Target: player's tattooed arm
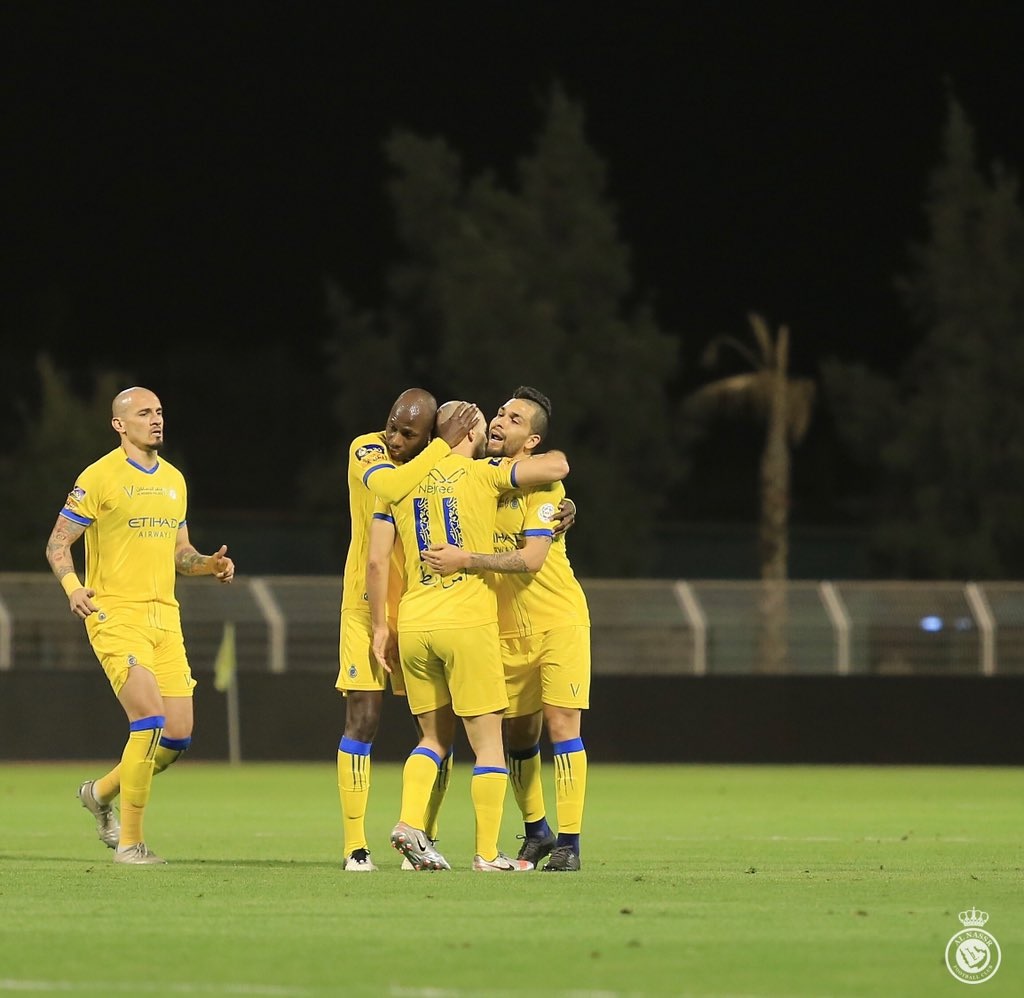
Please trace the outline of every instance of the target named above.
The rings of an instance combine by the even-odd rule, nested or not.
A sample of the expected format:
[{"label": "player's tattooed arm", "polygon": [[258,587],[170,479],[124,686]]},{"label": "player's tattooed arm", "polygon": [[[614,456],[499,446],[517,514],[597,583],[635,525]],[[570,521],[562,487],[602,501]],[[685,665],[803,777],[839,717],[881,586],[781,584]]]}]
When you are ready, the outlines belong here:
[{"label": "player's tattooed arm", "polygon": [[510,573],[524,573],[530,571],[524,558],[521,550],[517,549],[499,553],[487,554],[471,552],[468,557],[468,567],[472,570],[483,570]]},{"label": "player's tattooed arm", "polygon": [[74,522],[59,515],[46,545],[46,558],[68,599],[70,611],[77,617],[83,620],[99,608],[91,601],[96,591],[85,587],[76,574],[70,549],[72,545],[85,531],[85,526]]},{"label": "player's tattooed arm", "polygon": [[55,524],[46,544],[46,558],[58,581],[75,571],[73,559],[71,553],[71,546],[81,537],[85,530],[85,526],[74,522],[63,516],[58,516]]},{"label": "player's tattooed arm", "polygon": [[496,553],[471,552],[450,544],[434,545],[421,553],[422,560],[434,570],[445,576],[460,571],[486,571],[506,573],[534,573],[542,566],[551,542],[551,537],[535,536],[527,538],[524,547]]},{"label": "player's tattooed arm", "polygon": [[174,554],[175,569],[179,574],[191,576],[212,575],[220,582],[229,583],[233,580],[235,569],[232,559],[227,556],[227,545],[222,545],[213,555],[201,555],[191,543],[188,534],[187,526],[182,525],[179,529]]}]

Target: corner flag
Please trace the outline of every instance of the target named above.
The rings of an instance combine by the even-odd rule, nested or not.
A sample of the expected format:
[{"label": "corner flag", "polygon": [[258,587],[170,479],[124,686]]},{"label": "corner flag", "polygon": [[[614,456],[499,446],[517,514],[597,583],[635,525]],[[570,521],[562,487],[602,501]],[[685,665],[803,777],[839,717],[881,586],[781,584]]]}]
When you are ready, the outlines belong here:
[{"label": "corner flag", "polygon": [[214,663],[214,675],[213,684],[215,689],[220,692],[226,692],[230,687],[234,679],[237,667],[235,632],[235,626],[233,622],[225,622],[222,639]]}]

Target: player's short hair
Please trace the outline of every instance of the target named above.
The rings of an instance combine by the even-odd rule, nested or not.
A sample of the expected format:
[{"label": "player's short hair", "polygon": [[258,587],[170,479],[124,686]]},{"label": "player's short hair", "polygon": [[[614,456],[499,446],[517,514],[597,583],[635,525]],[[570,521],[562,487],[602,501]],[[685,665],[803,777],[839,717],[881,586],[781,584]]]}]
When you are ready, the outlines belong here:
[{"label": "player's short hair", "polygon": [[550,399],[535,388],[523,385],[516,388],[513,394],[513,398],[531,401],[536,406],[531,421],[531,430],[543,439],[548,435],[552,411],[552,405]]}]

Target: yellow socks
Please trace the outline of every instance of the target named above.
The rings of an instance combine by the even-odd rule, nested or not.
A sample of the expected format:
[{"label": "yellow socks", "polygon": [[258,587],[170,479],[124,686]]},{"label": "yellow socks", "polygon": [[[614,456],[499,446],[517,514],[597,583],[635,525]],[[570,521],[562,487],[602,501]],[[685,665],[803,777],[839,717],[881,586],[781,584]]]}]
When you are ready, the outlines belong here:
[{"label": "yellow socks", "polygon": [[151,716],[131,722],[129,737],[123,752],[120,765],[121,803],[121,827],[119,849],[143,841],[143,814],[150,795],[154,766],[154,757],[161,736],[165,718],[161,716]]},{"label": "yellow socks", "polygon": [[489,861],[496,859],[498,852],[498,839],[503,811],[503,804],[508,782],[508,772],[503,768],[474,766],[471,782],[471,794],[476,820],[476,854]]},{"label": "yellow socks", "polygon": [[555,775],[557,825],[559,834],[580,834],[585,799],[587,778],[587,756],[581,737],[552,744]]},{"label": "yellow socks", "polygon": [[[190,745],[192,738],[174,739],[161,736],[154,757],[154,776],[160,774],[180,758]],[[97,800],[104,804],[109,804],[121,792],[121,767],[120,763],[93,784],[93,792]]]},{"label": "yellow socks", "polygon": [[369,796],[371,764],[370,755],[372,744],[342,737],[337,756],[338,785],[343,822],[344,853],[347,857],[356,849],[367,848],[365,829],[365,815]]},{"label": "yellow socks", "polygon": [[525,823],[535,822],[544,818],[546,814],[541,768],[540,744],[528,749],[520,750],[508,750],[509,781]]},{"label": "yellow socks", "polygon": [[442,760],[434,751],[423,747],[416,747],[407,759],[403,769],[402,794],[400,820],[414,828],[425,830],[426,816],[429,800],[435,784],[438,779]]},{"label": "yellow socks", "polygon": [[440,764],[429,798],[426,809],[424,830],[429,838],[434,842],[438,837],[439,813],[449,785],[453,760],[453,754],[450,750]]}]

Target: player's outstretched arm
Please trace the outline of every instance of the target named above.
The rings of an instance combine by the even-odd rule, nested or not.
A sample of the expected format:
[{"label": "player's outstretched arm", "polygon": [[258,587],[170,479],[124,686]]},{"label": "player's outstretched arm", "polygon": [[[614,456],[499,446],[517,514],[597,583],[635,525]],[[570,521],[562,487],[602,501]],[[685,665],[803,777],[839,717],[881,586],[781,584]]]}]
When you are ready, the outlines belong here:
[{"label": "player's outstretched arm", "polygon": [[[396,466],[385,460],[367,469],[361,476],[363,483],[376,498],[390,505],[399,502],[417,486],[444,457],[451,453],[452,447],[464,439],[479,417],[479,411],[476,405],[471,403],[460,403],[446,421],[438,426],[434,439],[414,458],[402,465]],[[350,453],[350,461],[354,460]]]},{"label": "player's outstretched arm", "polygon": [[212,555],[201,555],[190,542],[187,527],[183,525],[178,529],[174,556],[175,570],[180,574],[190,576],[213,575],[220,583],[231,583],[234,577],[235,569],[233,561],[227,554],[227,546],[223,545]]},{"label": "player's outstretched arm", "polygon": [[431,545],[429,549],[421,553],[422,561],[443,576],[462,571],[488,571],[506,573],[535,573],[542,567],[551,545],[551,538],[544,536],[531,536],[526,538],[522,548],[504,552],[487,554],[467,551],[449,544]]},{"label": "player's outstretched arm", "polygon": [[517,460],[512,469],[512,483],[517,488],[521,488],[550,483],[563,480],[569,474],[569,465],[565,453],[556,449],[544,453]]}]

